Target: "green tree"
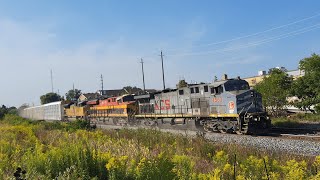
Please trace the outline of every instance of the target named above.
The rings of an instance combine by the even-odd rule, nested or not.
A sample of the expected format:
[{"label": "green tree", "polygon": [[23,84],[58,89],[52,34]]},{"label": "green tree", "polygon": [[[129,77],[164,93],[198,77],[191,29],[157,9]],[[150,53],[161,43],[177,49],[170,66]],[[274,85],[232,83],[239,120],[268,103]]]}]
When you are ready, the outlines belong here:
[{"label": "green tree", "polygon": [[62,100],[61,96],[56,93],[49,92],[51,93],[46,93],[48,94],[43,95],[40,97],[41,103],[41,104],[45,104],[58,101]]},{"label": "green tree", "polygon": [[4,105],[3,104],[0,108],[0,119],[4,117],[6,113],[7,114],[17,114],[17,110],[16,107],[10,107],[8,108]]},{"label": "green tree", "polygon": [[4,105],[3,104],[0,108],[0,119],[4,117],[4,116],[7,112],[7,107]]},{"label": "green tree", "polygon": [[77,101],[77,100],[81,94],[81,90],[77,89],[73,89],[69,90],[65,95],[66,95],[66,100],[73,101]]},{"label": "green tree", "polygon": [[17,115],[18,113],[18,111],[16,107],[13,106],[7,109],[7,114],[13,114]]},{"label": "green tree", "polygon": [[188,85],[188,83],[184,80],[179,80],[178,84],[176,86],[177,88],[181,88],[189,86]]},{"label": "green tree", "polygon": [[277,116],[282,114],[284,106],[288,104],[287,99],[292,82],[292,77],[289,77],[286,73],[282,71],[277,69],[273,69],[270,74],[270,75],[264,78],[262,82],[258,83],[255,87],[255,88],[258,92],[262,94],[264,107],[267,107],[271,114]]},{"label": "green tree", "polygon": [[312,54],[311,57],[303,58],[305,59],[300,60],[299,67],[301,71],[302,69],[305,73],[305,75],[301,77],[299,77],[296,81],[295,80],[291,89],[291,95],[299,98],[300,99],[292,103],[295,106],[303,110],[309,110],[312,112],[316,112],[310,107],[315,106],[316,109],[320,109],[319,107],[320,99],[320,56],[316,54]]}]

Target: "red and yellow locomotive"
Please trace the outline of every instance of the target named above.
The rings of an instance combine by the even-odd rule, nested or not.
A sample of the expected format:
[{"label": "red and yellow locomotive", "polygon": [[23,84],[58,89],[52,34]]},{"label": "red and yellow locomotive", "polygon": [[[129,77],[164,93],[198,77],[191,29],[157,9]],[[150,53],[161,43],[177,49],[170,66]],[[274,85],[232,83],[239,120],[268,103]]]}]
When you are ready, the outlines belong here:
[{"label": "red and yellow locomotive", "polygon": [[106,98],[108,99],[99,100],[98,104],[94,105],[91,106],[87,113],[87,118],[92,121],[110,121],[114,122],[120,120],[126,120],[134,115],[137,109],[137,106],[135,101],[133,97],[133,95],[122,95],[124,96]]}]

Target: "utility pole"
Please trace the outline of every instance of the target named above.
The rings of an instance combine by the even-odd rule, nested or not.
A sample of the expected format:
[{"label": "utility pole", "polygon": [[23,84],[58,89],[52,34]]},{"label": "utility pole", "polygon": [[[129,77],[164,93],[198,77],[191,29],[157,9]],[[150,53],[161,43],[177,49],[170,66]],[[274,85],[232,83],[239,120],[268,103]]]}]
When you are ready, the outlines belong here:
[{"label": "utility pole", "polygon": [[163,55],[162,50],[160,56],[161,56],[162,68],[162,72],[163,86],[164,91],[165,89],[165,83],[164,72],[163,59]]},{"label": "utility pole", "polygon": [[53,94],[53,82],[52,69],[50,70],[51,78],[51,87],[52,91],[51,91]]},{"label": "utility pole", "polygon": [[103,75],[101,73],[101,95],[103,95]]},{"label": "utility pole", "polygon": [[73,97],[71,97],[71,101],[75,101],[76,92],[75,91],[74,82],[73,84]]},{"label": "utility pole", "polygon": [[142,66],[142,70],[143,84],[143,90],[145,93],[145,85],[144,72],[144,68],[143,63],[144,63],[142,58],[141,57],[141,62],[140,62]]}]

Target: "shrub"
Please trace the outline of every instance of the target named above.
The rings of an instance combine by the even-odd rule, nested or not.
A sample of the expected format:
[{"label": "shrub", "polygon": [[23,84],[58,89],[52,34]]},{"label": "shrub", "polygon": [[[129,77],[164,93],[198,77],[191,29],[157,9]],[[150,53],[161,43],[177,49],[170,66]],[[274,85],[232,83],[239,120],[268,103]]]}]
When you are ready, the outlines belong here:
[{"label": "shrub", "polygon": [[177,177],[182,180],[187,179],[191,179],[191,178],[193,174],[194,163],[191,159],[190,157],[183,155],[174,155],[172,160],[174,164],[173,172],[176,173]]}]

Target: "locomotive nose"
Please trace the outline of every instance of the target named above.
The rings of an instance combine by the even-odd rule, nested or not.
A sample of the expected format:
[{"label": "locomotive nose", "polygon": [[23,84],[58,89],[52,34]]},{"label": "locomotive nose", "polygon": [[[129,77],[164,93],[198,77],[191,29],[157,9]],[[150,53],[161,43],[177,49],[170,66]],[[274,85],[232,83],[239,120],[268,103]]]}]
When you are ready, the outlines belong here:
[{"label": "locomotive nose", "polygon": [[258,111],[259,112],[263,111],[262,104],[262,100],[261,96],[257,91],[253,90],[249,90],[237,95],[237,105],[238,103],[237,109],[239,113],[246,112],[254,112]]}]

